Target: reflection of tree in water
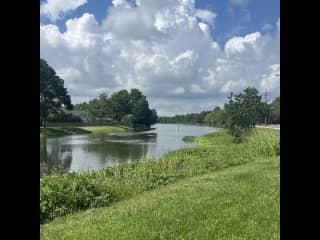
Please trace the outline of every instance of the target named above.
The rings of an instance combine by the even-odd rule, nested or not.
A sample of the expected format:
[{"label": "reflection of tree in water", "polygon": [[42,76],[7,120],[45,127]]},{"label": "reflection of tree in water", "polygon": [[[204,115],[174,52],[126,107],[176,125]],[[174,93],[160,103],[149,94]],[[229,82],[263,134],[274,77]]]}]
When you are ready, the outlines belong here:
[{"label": "reflection of tree in water", "polygon": [[82,148],[86,151],[95,153],[98,155],[102,165],[106,165],[106,163],[113,164],[117,164],[132,161],[138,161],[145,157],[148,152],[150,146],[147,144],[156,142],[157,134],[155,133],[149,133],[137,134],[133,133],[131,134],[125,133],[127,134],[106,135],[104,134],[92,136],[96,143],[86,145]]},{"label": "reflection of tree in water", "polygon": [[51,139],[50,148],[47,144],[47,138],[46,140],[45,138],[40,140],[40,175],[42,172],[58,170],[60,171],[67,172],[70,170],[72,159],[72,147],[69,145],[65,145],[63,141],[60,141],[60,139]]}]

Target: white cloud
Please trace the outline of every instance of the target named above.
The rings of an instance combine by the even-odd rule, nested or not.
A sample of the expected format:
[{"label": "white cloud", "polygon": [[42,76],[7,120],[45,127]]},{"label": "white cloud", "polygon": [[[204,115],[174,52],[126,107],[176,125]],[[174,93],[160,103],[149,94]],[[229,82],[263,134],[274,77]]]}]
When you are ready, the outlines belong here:
[{"label": "white cloud", "polygon": [[279,33],[275,38],[258,32],[230,38],[222,49],[211,37],[209,25],[210,18],[198,17],[199,11],[194,6],[194,0],[139,0],[137,6],[126,7],[126,1],[113,1],[113,5],[107,10],[108,14],[100,26],[92,14],[85,14],[79,18],[70,19],[66,21],[66,31],[61,33],[56,25],[40,25],[40,55],[52,65],[63,78],[74,103],[96,97],[99,92],[106,91],[110,94],[121,89],[139,88],[148,97],[150,106],[158,110],[159,115],[168,115],[176,113],[198,112],[204,109],[212,109],[217,105],[222,105],[230,91],[238,92],[249,85],[255,86],[261,91],[266,87],[276,95],[280,79],[274,79],[272,74],[280,69],[274,66],[280,66],[279,54]]},{"label": "white cloud", "polygon": [[71,11],[76,9],[81,6],[87,3],[87,0],[47,0],[46,2],[41,4],[40,7],[40,14],[48,18],[53,22],[59,19],[60,19],[66,14]]},{"label": "white cloud", "polygon": [[181,94],[185,93],[185,89],[183,87],[179,87],[177,88],[172,92],[175,94]]},{"label": "white cloud", "polygon": [[225,51],[227,55],[228,56],[239,53],[243,52],[247,49],[255,45],[256,42],[261,36],[260,32],[256,32],[247,35],[243,37],[234,37],[227,41],[225,45]]},{"label": "white cloud", "polygon": [[130,7],[130,4],[125,0],[112,0],[112,4],[116,7],[122,6],[126,7]]},{"label": "white cloud", "polygon": [[269,67],[269,71],[267,74],[263,74],[261,77],[262,79],[260,85],[261,88],[273,92],[279,92],[280,88],[280,78],[278,75],[280,72],[280,64],[274,64],[270,66]]},{"label": "white cloud", "polygon": [[191,84],[190,89],[191,92],[194,93],[203,93],[206,91],[199,86],[200,85],[195,84]]},{"label": "white cloud", "polygon": [[217,17],[217,14],[208,10],[197,9],[195,13],[195,16],[199,18],[204,22],[210,25],[214,25],[213,24],[214,19]]}]

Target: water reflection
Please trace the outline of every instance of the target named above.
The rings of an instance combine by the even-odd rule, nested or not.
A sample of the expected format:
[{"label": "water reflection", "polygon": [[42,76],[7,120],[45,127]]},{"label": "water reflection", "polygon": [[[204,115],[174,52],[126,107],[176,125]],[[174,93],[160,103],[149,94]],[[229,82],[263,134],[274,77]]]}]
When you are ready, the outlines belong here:
[{"label": "water reflection", "polygon": [[142,132],[128,132],[106,133],[83,135],[76,135],[64,137],[52,138],[40,138],[40,162],[42,165],[40,172],[51,170],[57,168],[62,169],[67,172],[99,169],[108,166],[116,165],[121,163],[128,162],[140,161],[147,157],[153,157],[157,159],[164,153],[168,151],[194,145],[194,143],[186,143],[182,140],[183,136],[200,136],[218,130],[210,127],[192,126],[179,126],[179,132],[176,132],[176,124],[156,124],[153,130]]},{"label": "water reflection", "polygon": [[104,166],[113,165],[126,162],[138,161],[144,158],[150,150],[150,144],[156,143],[157,135],[156,133],[149,134],[147,133],[142,134],[132,133],[115,133],[111,134],[93,134],[88,137],[94,142],[83,146],[83,150],[92,153],[96,154],[99,158],[99,163]]},{"label": "water reflection", "polygon": [[50,139],[50,144],[47,144],[48,139],[44,138],[43,137],[40,141],[40,174],[47,171],[56,170],[67,172],[69,171],[71,166],[72,160],[72,146],[65,144],[65,141],[60,139]]}]

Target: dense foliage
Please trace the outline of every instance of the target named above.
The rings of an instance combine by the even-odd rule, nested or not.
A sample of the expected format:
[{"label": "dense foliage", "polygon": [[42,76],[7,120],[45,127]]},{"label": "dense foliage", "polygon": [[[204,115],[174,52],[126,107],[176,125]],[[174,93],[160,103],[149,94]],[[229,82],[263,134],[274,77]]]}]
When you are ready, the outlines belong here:
[{"label": "dense foliage", "polygon": [[84,121],[78,116],[71,113],[66,113],[62,112],[58,114],[50,114],[47,119],[48,122],[65,122],[80,123]]},{"label": "dense foliage", "polygon": [[86,121],[92,121],[101,120],[114,121],[132,127],[137,128],[143,126],[149,127],[153,124],[157,122],[158,119],[156,109],[149,109],[149,104],[147,98],[143,95],[141,91],[137,89],[131,89],[129,93],[127,90],[121,90],[112,94],[110,98],[106,93],[101,93],[98,97],[90,101],[75,105],[75,110],[84,113],[83,115],[87,116]]},{"label": "dense foliage", "polygon": [[71,99],[68,93],[66,88],[64,86],[64,81],[60,77],[56,75],[56,73],[52,67],[50,67],[46,61],[40,58],[40,121],[43,127],[46,127],[48,119],[49,114],[57,114],[61,113],[63,106],[67,109],[72,109]]},{"label": "dense foliage", "polygon": [[236,137],[236,140],[241,141],[246,131],[247,131],[255,127],[256,124],[263,118],[263,114],[265,109],[264,105],[261,100],[262,97],[258,95],[258,91],[254,88],[248,87],[242,92],[233,96],[232,92],[228,98],[228,102],[224,106],[225,111],[227,120],[226,121],[226,126],[229,130],[232,135]]},{"label": "dense foliage", "polygon": [[276,98],[270,105],[270,112],[269,123],[276,123],[274,124],[280,123],[280,96]]},{"label": "dense foliage", "polygon": [[208,111],[203,111],[200,113],[190,113],[183,115],[176,115],[171,117],[167,117],[165,116],[159,117],[159,122],[162,123],[177,123],[196,124],[200,124],[204,123],[205,116],[210,112]]}]

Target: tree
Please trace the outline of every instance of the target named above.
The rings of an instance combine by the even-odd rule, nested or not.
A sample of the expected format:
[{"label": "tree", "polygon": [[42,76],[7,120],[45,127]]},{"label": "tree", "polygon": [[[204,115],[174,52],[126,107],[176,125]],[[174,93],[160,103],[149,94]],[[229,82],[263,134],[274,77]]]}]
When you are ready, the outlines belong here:
[{"label": "tree", "polygon": [[234,135],[236,139],[241,141],[244,133],[247,130],[254,128],[263,114],[264,106],[261,100],[262,97],[258,95],[258,90],[253,87],[247,87],[243,92],[236,95],[231,94],[228,98],[229,102],[225,104],[225,108],[227,119],[227,126],[233,136]]},{"label": "tree", "polygon": [[140,98],[145,97],[140,90],[136,89],[131,89],[130,92],[130,104],[132,108],[137,102]]},{"label": "tree", "polygon": [[115,93],[111,95],[112,114],[112,118],[116,119],[119,123],[120,122],[123,116],[127,114],[130,114],[131,112],[130,96],[127,90],[122,90],[120,91]]},{"label": "tree", "polygon": [[110,117],[111,115],[111,102],[109,98],[108,100],[108,95],[105,93],[101,93],[98,97],[90,101],[87,107],[87,110],[91,119],[94,120],[99,119],[97,120],[102,120],[103,118]]},{"label": "tree", "polygon": [[279,124],[280,122],[280,96],[278,97],[272,102],[270,107],[271,113],[271,121],[272,123],[276,123]]},{"label": "tree", "polygon": [[135,120],[134,121],[135,125],[145,125],[150,126],[151,115],[152,113],[149,108],[148,102],[145,97],[143,97],[139,99],[133,107],[132,112]]},{"label": "tree", "polygon": [[70,111],[73,107],[71,103],[71,98],[68,93],[66,88],[64,88],[64,81],[60,77],[56,75],[56,73],[53,68],[48,65],[46,61],[40,58],[40,121],[42,122],[42,126],[45,127],[47,126],[47,120],[50,113],[55,114],[61,113],[63,106]]},{"label": "tree", "polygon": [[151,112],[150,123],[151,125],[154,124],[159,121],[157,114],[156,109],[152,109]]},{"label": "tree", "polygon": [[210,125],[210,126],[219,127],[223,127],[225,124],[225,111],[219,107],[216,107],[215,109],[207,114],[204,119],[204,122]]}]

